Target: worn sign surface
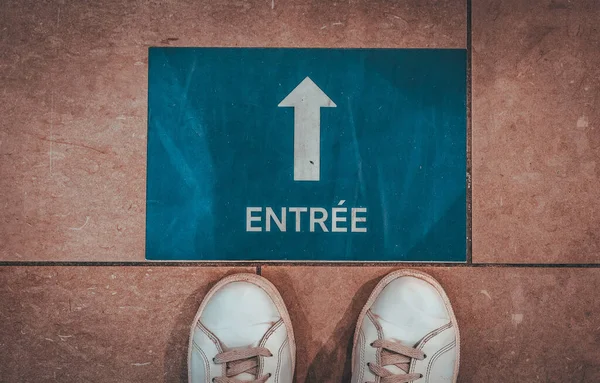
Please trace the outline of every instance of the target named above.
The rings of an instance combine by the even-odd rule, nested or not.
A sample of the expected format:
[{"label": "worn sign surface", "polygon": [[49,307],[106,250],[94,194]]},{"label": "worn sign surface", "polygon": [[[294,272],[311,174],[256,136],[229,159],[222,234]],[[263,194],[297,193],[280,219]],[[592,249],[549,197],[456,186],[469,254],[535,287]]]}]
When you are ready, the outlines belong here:
[{"label": "worn sign surface", "polygon": [[147,260],[322,260],[345,261],[466,261],[466,51],[442,49],[287,49],[247,48],[151,48],[149,57],[148,158],[147,191]]}]

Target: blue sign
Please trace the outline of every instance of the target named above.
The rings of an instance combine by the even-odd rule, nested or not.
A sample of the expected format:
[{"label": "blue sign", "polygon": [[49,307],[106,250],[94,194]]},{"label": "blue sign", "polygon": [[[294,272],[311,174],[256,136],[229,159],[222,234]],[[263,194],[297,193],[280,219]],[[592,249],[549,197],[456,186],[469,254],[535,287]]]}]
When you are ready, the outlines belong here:
[{"label": "blue sign", "polygon": [[149,57],[147,213],[146,257],[150,260],[228,260],[393,261],[466,261],[466,50],[445,49],[304,49],[230,48],[150,48]]}]

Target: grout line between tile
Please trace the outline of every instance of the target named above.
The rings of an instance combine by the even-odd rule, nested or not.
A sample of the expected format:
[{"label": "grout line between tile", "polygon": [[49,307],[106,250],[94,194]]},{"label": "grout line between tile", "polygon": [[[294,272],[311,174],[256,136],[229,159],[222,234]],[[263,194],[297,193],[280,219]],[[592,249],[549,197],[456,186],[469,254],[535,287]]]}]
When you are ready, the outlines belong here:
[{"label": "grout line between tile", "polygon": [[466,195],[467,213],[467,263],[472,263],[472,203],[473,199],[472,194],[472,114],[472,7],[471,0],[466,0],[466,30],[467,70],[467,135],[466,140],[467,144],[466,153],[466,158],[467,162],[466,167],[467,172],[466,176],[467,190]]},{"label": "grout line between tile", "polygon": [[262,271],[265,266],[269,267],[280,266],[345,267],[395,267],[399,268],[430,267],[463,268],[572,268],[600,268],[600,263],[590,264],[570,264],[566,263],[556,264],[501,263],[437,263],[393,262],[311,262],[307,261],[281,262],[267,262],[263,261],[249,262],[229,262],[225,261],[221,262],[215,261],[207,262],[201,261],[179,262],[137,262],[133,261],[123,262],[91,262],[79,261],[75,262],[61,261],[21,261],[17,262],[9,261],[0,261],[0,267],[41,267],[46,266],[53,267],[146,267],[255,267],[257,275],[261,275]]}]

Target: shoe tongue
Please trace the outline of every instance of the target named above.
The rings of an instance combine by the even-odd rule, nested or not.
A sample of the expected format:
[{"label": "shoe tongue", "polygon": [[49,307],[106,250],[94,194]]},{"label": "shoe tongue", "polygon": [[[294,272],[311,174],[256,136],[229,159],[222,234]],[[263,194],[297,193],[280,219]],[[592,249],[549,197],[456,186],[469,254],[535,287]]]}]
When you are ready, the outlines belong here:
[{"label": "shoe tongue", "polygon": [[405,374],[407,373],[395,365],[390,365],[388,366],[384,366],[385,369],[392,373],[396,375],[400,375]]},{"label": "shoe tongue", "polygon": [[[246,372],[244,372],[234,376],[229,377],[240,381],[253,381],[257,379],[257,377],[253,374]],[[237,361],[227,363],[229,368],[232,364],[238,363]],[[224,347],[224,351],[229,351],[230,349],[231,348]]]},{"label": "shoe tongue", "polygon": [[[401,375],[406,374],[410,367],[410,361],[405,362],[407,363],[399,363],[390,365],[382,366],[387,370],[395,375]],[[394,354],[390,351],[386,350],[382,350],[382,356],[384,352],[385,353],[387,353]],[[402,365],[402,368],[398,367]]]},{"label": "shoe tongue", "polygon": [[[401,324],[388,322],[380,316],[376,315],[375,316],[381,326],[384,340],[390,340],[401,343],[406,346],[412,347],[416,347],[421,340],[430,332],[442,326],[447,323],[447,321],[429,318],[424,318],[424,321],[417,323],[412,321],[416,317],[404,317],[405,321],[399,323]],[[392,373],[401,375],[407,373],[395,365],[383,366]],[[427,328],[427,330],[422,329]]]},{"label": "shoe tongue", "polygon": [[[219,331],[215,331],[215,336],[217,333],[221,336],[219,338],[223,347],[223,351],[228,351],[234,348],[258,347],[262,340],[263,337],[256,339],[256,334],[265,334],[276,324],[272,322],[267,323],[256,323],[249,326],[254,330],[248,331],[248,327],[242,327],[247,330],[239,332],[239,328],[230,328],[231,333],[227,335],[223,328],[220,328]],[[241,381],[254,381],[259,377],[254,374],[245,372],[231,377],[232,378]],[[228,343],[222,340],[224,339],[230,343]],[[249,335],[253,333],[255,335]]]},{"label": "shoe tongue", "polygon": [[242,381],[252,381],[256,380],[256,376],[252,375],[248,373],[243,373],[233,377],[232,378]]},{"label": "shoe tongue", "polygon": [[[237,375],[232,376],[229,378],[235,379],[241,381],[253,381],[257,379],[257,376],[253,374],[246,372],[244,372]],[[230,347],[222,342],[223,350],[224,351],[229,351],[233,348],[237,348],[241,346]],[[257,347],[259,343],[259,341],[257,341],[253,344],[247,345],[241,347]],[[232,364],[239,363],[239,361],[228,362],[228,367]]]}]

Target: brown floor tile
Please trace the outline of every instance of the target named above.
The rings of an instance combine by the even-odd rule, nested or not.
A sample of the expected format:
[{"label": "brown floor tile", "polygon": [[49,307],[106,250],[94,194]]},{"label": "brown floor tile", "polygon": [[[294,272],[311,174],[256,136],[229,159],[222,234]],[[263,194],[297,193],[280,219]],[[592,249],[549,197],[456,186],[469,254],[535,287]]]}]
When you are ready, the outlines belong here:
[{"label": "brown floor tile", "polygon": [[[517,379],[524,382],[600,382],[600,301],[595,297],[600,285],[600,268],[568,268],[436,267],[422,269],[438,279],[448,293],[458,319],[461,332],[461,366],[459,382],[509,382]],[[382,267],[277,267],[264,266],[261,273],[279,288],[289,309],[295,329],[297,345],[296,382],[349,382],[351,345],[356,317],[380,278],[394,269]]]},{"label": "brown floor tile", "polygon": [[235,268],[201,267],[203,268],[156,267],[0,267],[0,382],[145,382],[187,382],[187,340],[191,323],[203,297],[211,285],[227,274],[238,272],[254,272],[255,268]]},{"label": "brown floor tile", "polygon": [[598,263],[600,248],[600,39],[600,2],[595,0],[565,1],[480,0],[472,2],[473,79],[472,177],[473,185],[473,262],[564,263]]},{"label": "brown floor tile", "polygon": [[0,159],[0,260],[144,260],[144,244],[147,87],[147,47],[168,45],[199,46],[405,47],[464,47],[466,40],[466,1],[413,1],[397,4],[383,0],[344,2],[259,1],[127,2],[108,0],[99,2],[29,1],[2,0],[0,7]]}]

